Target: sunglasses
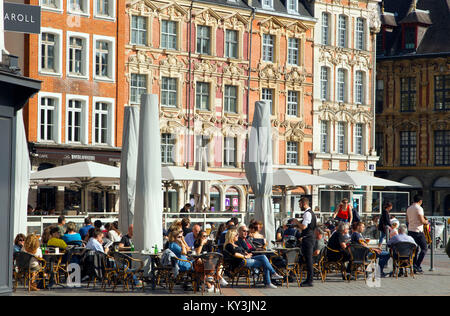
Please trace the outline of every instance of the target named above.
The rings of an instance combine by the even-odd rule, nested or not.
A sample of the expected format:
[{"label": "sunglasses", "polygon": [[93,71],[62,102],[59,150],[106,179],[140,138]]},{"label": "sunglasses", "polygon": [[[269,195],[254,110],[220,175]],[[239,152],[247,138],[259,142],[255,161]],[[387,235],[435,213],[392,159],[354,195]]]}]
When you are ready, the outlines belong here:
[{"label": "sunglasses", "polygon": [[200,236],[203,238],[207,238],[209,236],[205,235]]},{"label": "sunglasses", "polygon": [[244,230],[241,232],[247,232],[248,234],[249,230]]}]

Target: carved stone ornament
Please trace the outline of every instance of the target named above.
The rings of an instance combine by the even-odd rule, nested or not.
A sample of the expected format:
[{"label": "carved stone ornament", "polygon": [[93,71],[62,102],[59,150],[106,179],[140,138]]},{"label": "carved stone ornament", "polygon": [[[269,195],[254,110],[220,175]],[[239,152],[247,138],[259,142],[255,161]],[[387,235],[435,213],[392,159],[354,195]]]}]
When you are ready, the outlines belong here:
[{"label": "carved stone ornament", "polygon": [[145,16],[149,16],[153,14],[154,14],[157,9],[157,7],[149,0],[136,0],[138,1],[133,1],[129,3],[127,3],[126,8],[126,12],[129,14]]},{"label": "carved stone ornament", "polygon": [[215,11],[209,8],[208,8],[196,13],[195,14],[195,21],[197,24],[211,26],[216,26],[220,24],[221,18]]},{"label": "carved stone ornament", "polygon": [[281,76],[282,74],[279,66],[277,69],[274,65],[275,64],[267,64],[264,68],[260,63],[259,77],[260,79],[275,80],[281,79]]},{"label": "carved stone ornament", "polygon": [[205,60],[199,63],[194,63],[194,70],[206,73],[213,73],[217,71],[217,64],[215,63],[211,63],[211,61],[207,60]]},{"label": "carved stone ornament", "polygon": [[289,72],[285,75],[285,77],[286,81],[291,82],[292,82],[295,84],[301,84],[306,80],[307,74],[306,69],[305,71],[304,67],[295,67]]},{"label": "carved stone ornament", "polygon": [[298,121],[300,122],[291,122],[290,124],[290,128],[287,129],[285,133],[286,140],[291,141],[293,141],[302,142],[305,136],[305,134],[303,130],[305,126],[304,122],[302,121]]},{"label": "carved stone ornament", "polygon": [[128,61],[128,65],[129,71],[130,71],[134,73],[146,74],[150,72],[150,66],[152,63],[152,59],[143,51],[138,50],[136,54],[134,55],[129,56]]},{"label": "carved stone ornament", "polygon": [[188,15],[188,12],[184,10],[181,6],[174,2],[163,6],[158,9],[159,14],[167,16],[170,20],[175,20],[179,19]]},{"label": "carved stone ornament", "polygon": [[238,30],[243,29],[247,26],[249,22],[238,13],[234,13],[236,14],[233,14],[228,17],[224,18],[224,24],[225,28],[234,30]]},{"label": "carved stone ornament", "polygon": [[264,32],[277,31],[281,31],[284,29],[285,25],[275,17],[271,17],[269,18],[264,20],[260,22],[260,26],[262,31]]},{"label": "carved stone ornament", "polygon": [[171,55],[168,55],[167,58],[160,61],[160,66],[163,67],[168,67],[169,69],[173,69],[180,70],[184,68],[185,64],[181,61],[175,56]]},{"label": "carved stone ornament", "polygon": [[223,68],[223,74],[227,76],[234,77],[244,76],[244,70],[234,63],[230,63],[232,64],[226,65]]}]

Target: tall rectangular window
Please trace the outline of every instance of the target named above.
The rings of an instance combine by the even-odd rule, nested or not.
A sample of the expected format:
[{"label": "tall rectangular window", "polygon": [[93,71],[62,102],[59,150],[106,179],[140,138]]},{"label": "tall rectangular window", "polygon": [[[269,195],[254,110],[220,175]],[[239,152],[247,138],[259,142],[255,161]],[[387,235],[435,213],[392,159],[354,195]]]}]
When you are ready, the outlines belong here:
[{"label": "tall rectangular window", "polygon": [[207,26],[203,26],[199,25],[197,28],[197,53],[202,54],[206,54],[210,55],[211,49],[211,45],[210,41],[211,41],[210,35],[211,28]]},{"label": "tall rectangular window", "polygon": [[321,100],[329,100],[329,84],[328,86],[329,78],[329,68],[324,66],[321,67],[320,79],[320,83],[321,91],[320,89],[321,96]]},{"label": "tall rectangular window", "polygon": [[365,40],[364,42],[365,33],[364,31],[365,23],[364,19],[360,18],[357,18],[356,23],[356,34],[355,38],[356,44],[356,49],[360,50],[364,50],[365,48]]},{"label": "tall rectangular window", "polygon": [[137,45],[147,45],[147,18],[142,16],[134,16],[133,14],[132,18],[131,33],[131,43]]},{"label": "tall rectangular window", "polygon": [[110,50],[109,52],[110,46],[109,48],[110,43],[105,41],[97,41],[96,46],[96,75],[98,76],[105,77],[109,77],[109,65],[108,65]]},{"label": "tall rectangular window", "polygon": [[292,116],[298,116],[298,110],[299,106],[298,101],[299,100],[297,91],[288,91],[287,98],[287,115]]},{"label": "tall rectangular window", "polygon": [[88,13],[88,8],[89,0],[70,0],[69,5],[69,11],[76,12],[84,13]]},{"label": "tall rectangular window", "polygon": [[95,102],[94,115],[94,143],[99,144],[108,144],[108,113],[109,115],[108,107],[108,103],[102,102]]},{"label": "tall rectangular window", "polygon": [[440,166],[446,166],[450,165],[450,131],[448,130],[445,130],[441,131],[435,131],[434,139],[435,147],[435,165]]},{"label": "tall rectangular window", "polygon": [[224,166],[231,167],[235,167],[236,165],[236,138],[232,137],[225,137],[224,140],[224,160],[223,162]]},{"label": "tall rectangular window", "polygon": [[78,100],[69,100],[68,107],[68,127],[67,125],[68,133],[68,142],[81,142],[82,122],[82,101]]},{"label": "tall rectangular window", "polygon": [[415,111],[416,107],[416,78],[414,77],[407,77],[405,78],[401,78],[400,97],[401,98],[400,103],[400,111],[403,112],[410,112]]},{"label": "tall rectangular window", "polygon": [[288,41],[288,64],[293,65],[298,65],[299,63],[299,40],[295,38],[289,38]]},{"label": "tall rectangular window", "polygon": [[169,49],[176,50],[177,48],[177,22],[174,21],[162,20],[161,29],[161,48],[165,49]]},{"label": "tall rectangular window", "polygon": [[298,13],[298,0],[287,0],[287,8],[289,13]]},{"label": "tall rectangular window", "polygon": [[162,77],[161,88],[161,104],[162,106],[171,107],[176,107],[177,105],[177,78]]},{"label": "tall rectangular window", "polygon": [[107,16],[111,16],[110,12],[110,1],[113,1],[111,0],[96,0],[97,2],[97,13],[98,15]]},{"label": "tall rectangular window", "polygon": [[233,30],[226,30],[225,47],[225,57],[232,58],[238,58],[238,32]]},{"label": "tall rectangular window", "polygon": [[224,111],[230,113],[236,113],[237,111],[237,88],[236,86],[226,85],[225,87],[224,106]]},{"label": "tall rectangular window", "polygon": [[337,73],[337,101],[340,102],[346,102],[346,74],[344,69],[340,68]]},{"label": "tall rectangular window", "polygon": [[267,34],[263,34],[263,57],[263,61],[269,62],[273,62],[274,60],[274,36],[272,35]]},{"label": "tall rectangular window", "polygon": [[174,158],[175,140],[172,134],[167,133],[163,133],[161,136],[161,163],[164,164],[173,164],[174,162]]},{"label": "tall rectangular window", "polygon": [[268,88],[262,88],[262,96],[261,100],[264,101],[268,101],[270,105],[272,115],[274,114],[273,101],[273,90]]},{"label": "tall rectangular window", "polygon": [[344,154],[345,152],[345,138],[346,134],[345,131],[346,123],[344,122],[338,122],[337,127],[336,133],[337,145],[337,152],[340,154]]},{"label": "tall rectangular window", "polygon": [[405,27],[404,30],[404,41],[405,49],[415,49],[416,43],[416,26],[411,26],[409,27]]},{"label": "tall rectangular window", "polygon": [[364,147],[363,130],[363,125],[361,124],[356,124],[355,127],[355,153],[359,155],[363,155],[364,151]]},{"label": "tall rectangular window", "polygon": [[356,71],[355,76],[355,103],[358,104],[364,104],[364,73],[361,71]]},{"label": "tall rectangular window", "polygon": [[325,153],[329,152],[328,135],[329,134],[328,121],[321,121],[320,128],[320,152]]},{"label": "tall rectangular window", "polygon": [[321,41],[323,45],[329,45],[329,14],[328,14],[324,12],[323,11],[322,15],[321,38]]},{"label": "tall rectangular window", "polygon": [[140,104],[141,100],[141,95],[147,92],[147,77],[146,75],[136,74],[131,74],[130,95],[130,103],[135,104]]},{"label": "tall rectangular window", "polygon": [[298,142],[288,141],[286,147],[286,164],[289,165],[297,165],[298,163]]},{"label": "tall rectangular window", "polygon": [[383,112],[384,102],[384,81],[382,80],[377,80],[376,87],[376,113],[379,114]]},{"label": "tall rectangular window", "polygon": [[404,166],[412,166],[416,165],[416,132],[412,131],[403,131],[405,132],[400,132],[400,164]]},{"label": "tall rectangular window", "polygon": [[210,106],[210,85],[209,83],[201,82],[197,82],[196,85],[196,108],[202,110],[209,110]]},{"label": "tall rectangular window", "polygon": [[70,74],[81,75],[83,74],[83,61],[82,63],[83,55],[83,38],[72,37],[70,38],[69,51],[69,72]]},{"label": "tall rectangular window", "polygon": [[339,15],[338,22],[338,39],[337,43],[339,47],[347,47],[347,20],[346,16],[342,15]]},{"label": "tall rectangular window", "polygon": [[55,126],[56,110],[56,100],[52,98],[43,97],[45,98],[41,98],[40,109],[40,122],[39,126],[40,130],[40,140],[45,141],[56,141],[55,129],[56,125]]},{"label": "tall rectangular window", "polygon": [[42,33],[41,38],[41,68],[46,71],[50,71],[55,72],[56,70],[56,64],[55,66],[56,58],[56,38],[55,34],[47,33]]},{"label": "tall rectangular window", "polygon": [[434,77],[435,83],[434,87],[435,99],[435,110],[440,111],[444,110],[442,111],[450,110],[450,75],[439,75]]}]

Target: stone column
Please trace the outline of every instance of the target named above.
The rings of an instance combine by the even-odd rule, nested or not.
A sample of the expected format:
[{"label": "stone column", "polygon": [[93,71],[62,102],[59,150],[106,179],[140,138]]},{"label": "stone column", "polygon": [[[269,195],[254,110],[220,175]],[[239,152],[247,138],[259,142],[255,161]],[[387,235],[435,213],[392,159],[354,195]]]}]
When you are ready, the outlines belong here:
[{"label": "stone column", "polygon": [[64,209],[65,203],[64,198],[64,194],[65,190],[64,186],[58,186],[57,188],[55,200],[55,209],[57,213],[62,213]]}]

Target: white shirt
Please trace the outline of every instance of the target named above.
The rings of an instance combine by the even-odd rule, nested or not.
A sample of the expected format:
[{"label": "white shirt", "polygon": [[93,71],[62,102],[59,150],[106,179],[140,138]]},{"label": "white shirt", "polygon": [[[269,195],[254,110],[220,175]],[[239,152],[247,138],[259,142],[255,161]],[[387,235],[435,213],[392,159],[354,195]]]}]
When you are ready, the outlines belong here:
[{"label": "white shirt", "polygon": [[86,245],[86,248],[89,249],[95,250],[104,253],[104,251],[103,247],[96,239],[91,237]]},{"label": "white shirt", "polygon": [[407,215],[408,227],[408,231],[417,232],[423,232],[423,225],[419,216],[420,215],[424,216],[424,211],[422,207],[418,204],[417,203],[413,203],[410,207],[409,206],[406,213]]},{"label": "white shirt", "polygon": [[112,230],[111,230],[108,232],[108,236],[111,241],[116,242],[120,242],[121,240],[121,235],[119,235],[116,231]]},{"label": "white shirt", "polygon": [[306,227],[310,224],[312,219],[311,212],[306,212],[311,209],[309,208],[306,210],[305,211],[303,215],[303,219],[302,224],[306,226]]}]

